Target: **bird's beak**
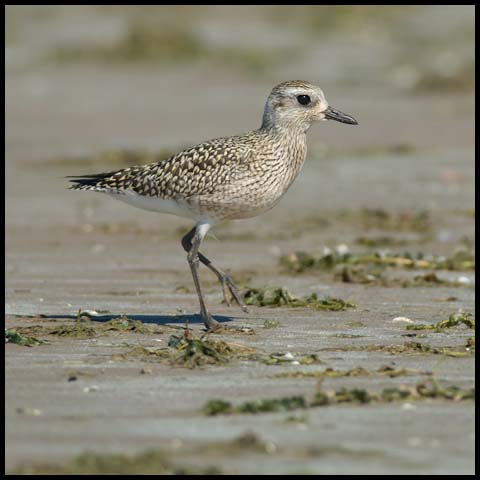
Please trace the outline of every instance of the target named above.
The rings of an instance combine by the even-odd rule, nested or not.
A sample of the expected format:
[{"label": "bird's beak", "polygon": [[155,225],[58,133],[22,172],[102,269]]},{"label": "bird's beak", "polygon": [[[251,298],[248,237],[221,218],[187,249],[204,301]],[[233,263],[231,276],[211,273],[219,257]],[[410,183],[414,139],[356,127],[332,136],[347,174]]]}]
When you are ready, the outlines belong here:
[{"label": "bird's beak", "polygon": [[339,121],[339,122],[348,124],[357,125],[358,123],[353,117],[334,109],[333,108],[329,106],[323,113],[324,113],[326,119],[331,120]]}]

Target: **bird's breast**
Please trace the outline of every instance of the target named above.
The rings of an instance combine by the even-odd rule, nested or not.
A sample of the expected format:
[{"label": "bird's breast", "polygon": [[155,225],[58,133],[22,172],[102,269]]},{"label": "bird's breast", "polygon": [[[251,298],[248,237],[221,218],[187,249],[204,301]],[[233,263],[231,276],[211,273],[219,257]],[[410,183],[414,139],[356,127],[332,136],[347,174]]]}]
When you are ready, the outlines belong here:
[{"label": "bird's breast", "polygon": [[273,152],[267,152],[259,156],[258,162],[250,164],[250,169],[241,176],[233,194],[237,208],[230,218],[245,218],[255,216],[269,210],[275,206],[297,177],[303,166],[306,156],[306,145],[300,145],[285,146],[284,149],[278,148]]},{"label": "bird's breast", "polygon": [[251,152],[247,161],[239,165],[231,175],[228,181],[217,185],[213,192],[203,195],[198,195],[192,201],[200,213],[212,215],[219,219],[239,219],[253,217],[273,208],[288,189],[298,175],[304,163],[306,155],[306,142],[301,138],[288,141],[273,141],[269,139],[262,145],[257,145]]},{"label": "bird's breast", "polygon": [[299,174],[305,162],[307,149],[305,140],[301,138],[295,141],[290,141],[279,145],[270,155],[265,161],[266,165],[265,171],[262,179],[267,187],[271,189],[275,194],[280,196],[284,194]]}]

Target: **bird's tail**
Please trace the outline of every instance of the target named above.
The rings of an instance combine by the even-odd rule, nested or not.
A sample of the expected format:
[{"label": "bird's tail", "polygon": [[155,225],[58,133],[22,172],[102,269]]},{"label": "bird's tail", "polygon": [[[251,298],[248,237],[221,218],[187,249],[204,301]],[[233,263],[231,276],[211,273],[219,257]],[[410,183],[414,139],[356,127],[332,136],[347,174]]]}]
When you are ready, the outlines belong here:
[{"label": "bird's tail", "polygon": [[69,186],[69,189],[76,190],[81,190],[106,191],[112,189],[113,185],[112,179],[114,179],[119,170],[107,172],[88,175],[72,176],[64,177],[74,184]]}]

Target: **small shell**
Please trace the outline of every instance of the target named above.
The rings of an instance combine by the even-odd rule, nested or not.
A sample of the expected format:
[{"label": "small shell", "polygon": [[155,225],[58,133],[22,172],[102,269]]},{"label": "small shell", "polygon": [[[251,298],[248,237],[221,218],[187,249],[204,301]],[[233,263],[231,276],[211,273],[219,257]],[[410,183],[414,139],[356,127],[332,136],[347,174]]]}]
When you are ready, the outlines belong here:
[{"label": "small shell", "polygon": [[410,323],[415,323],[412,320],[406,317],[396,317],[390,321],[393,323],[399,322]]}]

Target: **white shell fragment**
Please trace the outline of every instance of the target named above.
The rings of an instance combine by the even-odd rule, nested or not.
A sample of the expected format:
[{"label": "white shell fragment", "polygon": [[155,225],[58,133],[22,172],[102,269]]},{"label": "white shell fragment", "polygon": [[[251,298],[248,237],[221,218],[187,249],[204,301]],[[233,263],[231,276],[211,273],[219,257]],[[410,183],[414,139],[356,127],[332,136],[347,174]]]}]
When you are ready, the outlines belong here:
[{"label": "white shell fragment", "polygon": [[394,323],[398,322],[409,323],[415,323],[412,320],[406,317],[396,317],[390,322]]}]

